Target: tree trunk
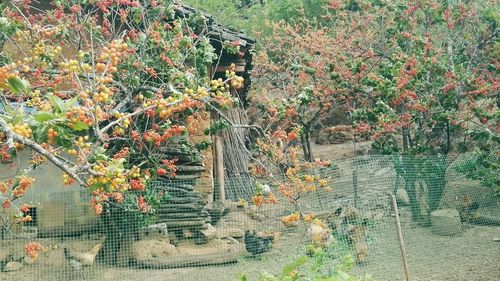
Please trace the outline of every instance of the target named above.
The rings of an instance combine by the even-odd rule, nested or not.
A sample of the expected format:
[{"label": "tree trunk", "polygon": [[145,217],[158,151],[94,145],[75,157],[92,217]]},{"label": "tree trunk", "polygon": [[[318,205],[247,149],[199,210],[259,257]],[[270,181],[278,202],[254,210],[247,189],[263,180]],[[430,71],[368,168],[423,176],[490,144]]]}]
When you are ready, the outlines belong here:
[{"label": "tree trunk", "polygon": [[403,155],[402,168],[402,172],[403,172],[402,176],[405,181],[405,188],[407,192],[410,202],[410,207],[412,216],[412,220],[419,223],[422,221],[422,217],[421,212],[420,203],[417,196],[416,182],[417,178],[416,163],[415,164],[416,159],[409,155]]},{"label": "tree trunk", "polygon": [[426,168],[424,172],[426,176],[425,179],[427,186],[427,197],[429,209],[429,214],[434,211],[438,209],[440,203],[447,183],[446,180],[446,173],[447,165],[445,156],[440,158],[436,159],[429,158],[426,162]]},{"label": "tree trunk", "polygon": [[314,162],[314,160],[311,146],[310,139],[310,128],[308,127],[304,127],[304,131],[302,135],[301,136],[301,145],[302,147],[305,160],[309,162]]}]

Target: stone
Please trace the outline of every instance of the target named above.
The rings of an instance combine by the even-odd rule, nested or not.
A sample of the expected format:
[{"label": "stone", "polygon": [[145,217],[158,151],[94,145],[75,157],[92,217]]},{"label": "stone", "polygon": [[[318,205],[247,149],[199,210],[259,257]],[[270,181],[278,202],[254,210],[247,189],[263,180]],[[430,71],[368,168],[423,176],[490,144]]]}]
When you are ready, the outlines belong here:
[{"label": "stone", "polygon": [[166,257],[171,256],[178,254],[178,251],[175,246],[171,244],[165,240],[152,239],[150,240],[145,240],[135,241],[132,245],[132,250],[131,257],[137,261],[150,261],[156,258]]},{"label": "stone", "polygon": [[36,259],[26,256],[22,259],[23,264],[30,265],[34,264],[36,261]]},{"label": "stone", "polygon": [[183,238],[188,239],[193,238],[194,236],[193,232],[191,230],[187,229],[182,229],[183,237]]},{"label": "stone", "polygon": [[449,236],[456,235],[462,233],[462,225],[459,214],[458,210],[454,209],[441,209],[431,213],[431,218],[432,232],[439,235]]},{"label": "stone", "polygon": [[405,189],[399,187],[396,193],[396,197],[397,203],[401,206],[406,206],[410,204],[410,200],[408,195]]},{"label": "stone", "polygon": [[141,229],[139,233],[139,239],[143,240],[144,239],[167,239],[168,237],[167,223],[159,223],[147,226]]},{"label": "stone", "polygon": [[224,240],[228,243],[226,244],[239,244],[239,241],[238,241],[234,238],[230,236],[227,237],[226,236]]},{"label": "stone", "polygon": [[10,261],[4,266],[3,271],[5,272],[18,271],[23,267],[22,263],[15,261]]},{"label": "stone", "polygon": [[240,228],[232,227],[229,227],[225,228],[219,228],[217,231],[217,236],[220,238],[230,237],[235,238],[240,238],[244,236],[244,231]]},{"label": "stone", "polygon": [[206,224],[202,227],[205,228],[201,230],[202,235],[208,240],[212,240],[216,238],[217,238],[217,233],[218,235],[217,229],[210,224]]}]

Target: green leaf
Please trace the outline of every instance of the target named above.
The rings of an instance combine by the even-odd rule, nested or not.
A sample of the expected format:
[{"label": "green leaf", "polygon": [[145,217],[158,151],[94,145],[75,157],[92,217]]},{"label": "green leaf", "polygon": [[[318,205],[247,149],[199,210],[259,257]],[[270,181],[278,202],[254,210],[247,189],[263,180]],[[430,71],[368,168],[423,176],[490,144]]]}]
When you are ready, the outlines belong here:
[{"label": "green leaf", "polygon": [[308,257],[307,256],[303,256],[298,258],[290,264],[286,265],[283,269],[282,274],[283,277],[288,275],[297,268],[304,264],[308,261]]},{"label": "green leaf", "polygon": [[63,100],[57,96],[53,95],[52,94],[49,98],[49,100],[52,106],[56,112],[60,113],[64,112],[64,108],[65,108]]},{"label": "green leaf", "polygon": [[76,131],[88,130],[89,128],[89,127],[86,123],[80,121],[73,123],[73,124],[72,128]]},{"label": "green leaf", "polygon": [[104,161],[108,159],[108,158],[109,157],[104,154],[96,154],[95,157],[96,160],[99,160]]},{"label": "green leaf", "polygon": [[78,97],[74,97],[68,100],[64,103],[64,111],[68,111],[69,110],[76,105],[77,101],[78,101],[77,98]]},{"label": "green leaf", "polygon": [[17,77],[9,77],[7,81],[8,83],[8,85],[11,91],[17,94],[18,93],[26,91],[29,87],[29,82],[25,80],[21,79]]},{"label": "green leaf", "polygon": [[49,112],[37,112],[32,116],[34,116],[34,120],[39,123],[41,123],[52,120],[57,118],[58,117],[54,114]]}]

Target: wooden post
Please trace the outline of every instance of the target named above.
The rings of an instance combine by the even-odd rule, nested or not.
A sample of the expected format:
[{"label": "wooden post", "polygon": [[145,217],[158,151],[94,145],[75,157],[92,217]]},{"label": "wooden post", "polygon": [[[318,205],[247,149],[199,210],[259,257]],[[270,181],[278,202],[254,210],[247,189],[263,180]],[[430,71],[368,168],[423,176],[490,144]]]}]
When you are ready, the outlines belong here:
[{"label": "wooden post", "polygon": [[400,248],[403,264],[403,266],[405,274],[405,279],[406,281],[410,281],[411,280],[409,270],[406,253],[405,247],[401,225],[399,217],[399,213],[397,203],[396,197],[392,194],[388,194],[391,198],[392,202],[392,206],[395,213],[396,222],[398,235]]},{"label": "wooden post", "polygon": [[220,202],[225,203],[225,194],[224,177],[225,173],[224,172],[224,168],[223,149],[222,142],[219,136],[213,136],[213,150],[214,148],[213,155],[214,159],[213,163],[214,163],[213,169],[214,187],[213,201],[215,202],[219,201]]}]

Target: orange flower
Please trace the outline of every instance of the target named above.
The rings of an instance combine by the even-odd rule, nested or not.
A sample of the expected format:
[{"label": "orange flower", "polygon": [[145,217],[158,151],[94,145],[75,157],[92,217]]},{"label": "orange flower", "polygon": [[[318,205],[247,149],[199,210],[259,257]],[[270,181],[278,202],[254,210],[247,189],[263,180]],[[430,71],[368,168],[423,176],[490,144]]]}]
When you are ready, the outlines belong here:
[{"label": "orange flower", "polygon": [[328,183],[327,180],[323,179],[319,179],[321,180],[318,180],[318,182],[321,188],[322,187],[326,187]]},{"label": "orange flower", "polygon": [[151,210],[151,206],[147,204],[147,203],[142,195],[141,195],[137,197],[137,206],[139,210],[139,211],[144,212],[150,212]]},{"label": "orange flower", "polygon": [[6,199],[3,203],[2,206],[4,210],[8,209],[11,205],[11,201],[10,199]]},{"label": "orange flower", "polygon": [[298,137],[298,135],[296,131],[291,131],[293,132],[288,133],[287,138],[288,141],[293,141],[297,139]]},{"label": "orange flower", "polygon": [[310,183],[314,182],[314,177],[310,175],[305,175],[304,177],[304,181],[308,183]]},{"label": "orange flower", "polygon": [[31,207],[32,206],[26,205],[28,204],[23,204],[20,208],[20,210],[24,213],[28,213]]},{"label": "orange flower", "polygon": [[275,196],[272,192],[269,192],[268,197],[265,201],[265,203],[273,204],[277,204],[278,202],[277,198]]},{"label": "orange flower", "polygon": [[145,187],[142,181],[143,180],[137,179],[130,179],[130,189],[133,190],[143,190]]},{"label": "orange flower", "polygon": [[304,216],[304,221],[311,223],[314,219],[315,218],[315,214],[314,213],[310,213]]},{"label": "orange flower", "polygon": [[123,194],[119,192],[116,192],[112,194],[112,196],[117,203],[119,203],[123,202],[124,198]]},{"label": "orange flower", "polygon": [[327,229],[325,228],[329,228],[328,227],[324,222],[319,219],[314,219],[312,222],[312,223],[317,225],[321,227]]},{"label": "orange flower", "polygon": [[255,206],[261,206],[264,202],[264,197],[260,195],[256,195],[252,197],[252,200]]},{"label": "orange flower", "polygon": [[44,248],[42,246],[40,243],[33,242],[29,242],[25,247],[25,251],[27,255],[34,259],[36,259],[38,256],[38,251]]},{"label": "orange flower", "polygon": [[94,207],[95,211],[96,216],[97,215],[101,215],[103,211],[103,207],[99,202],[97,205],[96,203]]},{"label": "orange flower", "polygon": [[3,182],[0,182],[0,193],[4,193],[8,190],[8,186],[7,183]]},{"label": "orange flower", "polygon": [[32,221],[32,217],[29,215],[26,216],[19,219],[19,222],[24,223]]},{"label": "orange flower", "polygon": [[19,180],[18,185],[13,191],[13,195],[16,197],[21,197],[26,191],[31,184],[33,184],[34,180],[34,178],[30,178],[25,176],[21,176],[17,179]]},{"label": "orange flower", "polygon": [[300,220],[300,214],[298,213],[294,213],[292,214],[281,218],[282,223],[287,227],[294,225]]}]

